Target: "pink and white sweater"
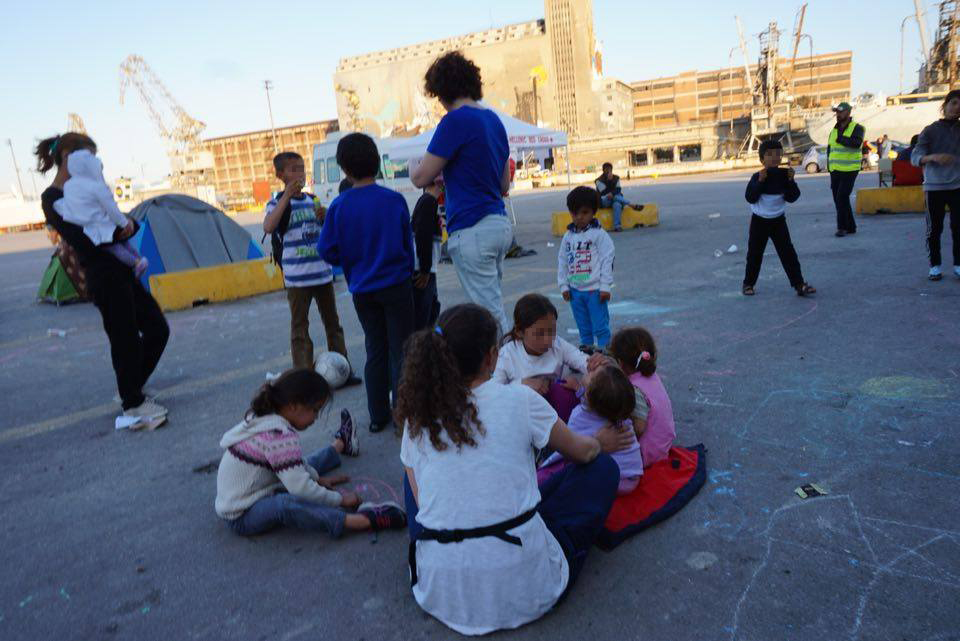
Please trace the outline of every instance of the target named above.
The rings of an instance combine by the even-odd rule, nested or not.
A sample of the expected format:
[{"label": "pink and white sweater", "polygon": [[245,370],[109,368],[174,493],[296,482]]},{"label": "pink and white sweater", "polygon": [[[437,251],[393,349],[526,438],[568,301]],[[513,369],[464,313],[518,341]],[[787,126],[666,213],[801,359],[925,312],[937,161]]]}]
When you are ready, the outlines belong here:
[{"label": "pink and white sweater", "polygon": [[231,520],[238,518],[258,500],[276,493],[284,489],[292,495],[330,507],[339,507],[343,499],[339,493],[320,486],[317,482],[318,476],[315,470],[305,462],[298,433],[286,420],[277,415],[268,415],[243,421],[224,434],[219,444],[225,450],[218,469],[215,509],[220,518]]}]

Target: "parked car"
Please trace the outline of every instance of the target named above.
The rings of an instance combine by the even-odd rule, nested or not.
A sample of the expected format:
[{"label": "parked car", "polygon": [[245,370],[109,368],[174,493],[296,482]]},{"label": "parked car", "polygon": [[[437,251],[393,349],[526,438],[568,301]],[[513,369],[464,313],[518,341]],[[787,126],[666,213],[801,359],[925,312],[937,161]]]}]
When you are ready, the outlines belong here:
[{"label": "parked car", "polygon": [[810,174],[822,172],[827,168],[827,146],[812,146],[804,156],[801,163],[806,173]]}]

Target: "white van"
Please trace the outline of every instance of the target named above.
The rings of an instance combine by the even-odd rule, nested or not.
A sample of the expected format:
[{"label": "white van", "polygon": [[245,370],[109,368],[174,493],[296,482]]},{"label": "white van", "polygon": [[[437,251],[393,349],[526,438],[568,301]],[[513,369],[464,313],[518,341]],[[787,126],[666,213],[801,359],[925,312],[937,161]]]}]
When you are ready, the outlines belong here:
[{"label": "white van", "polygon": [[[377,183],[402,194],[405,198],[411,213],[423,190],[414,186],[410,180],[410,166],[411,160],[416,165],[422,157],[422,151],[412,153],[409,149],[409,139],[397,138],[389,138],[383,139],[373,138],[380,153],[380,172],[377,178]],[[313,192],[320,200],[322,205],[326,207],[336,198],[339,192],[339,184],[344,177],[336,161],[336,150],[339,140],[349,132],[336,132],[328,136],[325,142],[313,146]],[[409,151],[403,155],[415,157],[399,158],[391,158],[391,148],[402,146],[406,146]]]}]

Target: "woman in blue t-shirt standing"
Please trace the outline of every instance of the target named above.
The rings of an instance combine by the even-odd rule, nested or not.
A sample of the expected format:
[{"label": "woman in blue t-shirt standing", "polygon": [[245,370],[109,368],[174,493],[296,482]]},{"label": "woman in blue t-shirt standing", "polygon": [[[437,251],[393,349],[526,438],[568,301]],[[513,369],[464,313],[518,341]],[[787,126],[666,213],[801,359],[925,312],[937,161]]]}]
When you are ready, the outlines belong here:
[{"label": "woman in blue t-shirt standing", "polygon": [[449,252],[465,292],[471,301],[488,309],[498,321],[501,333],[509,326],[503,307],[501,288],[502,264],[512,240],[512,230],[502,201],[510,185],[509,148],[505,128],[496,113],[477,103],[482,97],[482,84],[479,67],[458,52],[450,52],[433,61],[425,76],[425,91],[429,95],[437,97],[447,112],[438,125],[421,164],[414,171],[410,179],[418,187],[428,186],[442,171],[446,188],[446,211]]}]

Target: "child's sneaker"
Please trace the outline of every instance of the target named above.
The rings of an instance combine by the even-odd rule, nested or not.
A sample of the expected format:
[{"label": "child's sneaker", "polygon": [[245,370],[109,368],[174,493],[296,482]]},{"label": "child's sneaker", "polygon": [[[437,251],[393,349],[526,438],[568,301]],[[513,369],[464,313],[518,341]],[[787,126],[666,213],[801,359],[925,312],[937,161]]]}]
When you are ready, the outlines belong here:
[{"label": "child's sneaker", "polygon": [[953,268],[954,273],[957,278],[960,278],[960,265],[956,266],[954,266],[954,270]]},{"label": "child's sneaker", "polygon": [[343,443],[343,455],[354,457],[358,456],[360,452],[359,443],[359,433],[354,427],[352,417],[347,409],[341,410],[341,424],[334,436]]},{"label": "child's sneaker", "polygon": [[403,509],[398,504],[388,501],[381,503],[363,503],[358,508],[357,513],[367,517],[370,521],[372,530],[376,532],[383,530],[394,529],[399,529],[405,527],[407,522],[406,515]]},{"label": "child's sneaker", "polygon": [[137,262],[134,267],[134,271],[136,278],[140,279],[147,269],[148,269],[149,263],[148,259],[141,257]]},{"label": "child's sneaker", "polygon": [[939,264],[938,266],[934,266],[930,268],[928,275],[928,280],[934,281],[938,281],[942,279],[942,273]]}]

